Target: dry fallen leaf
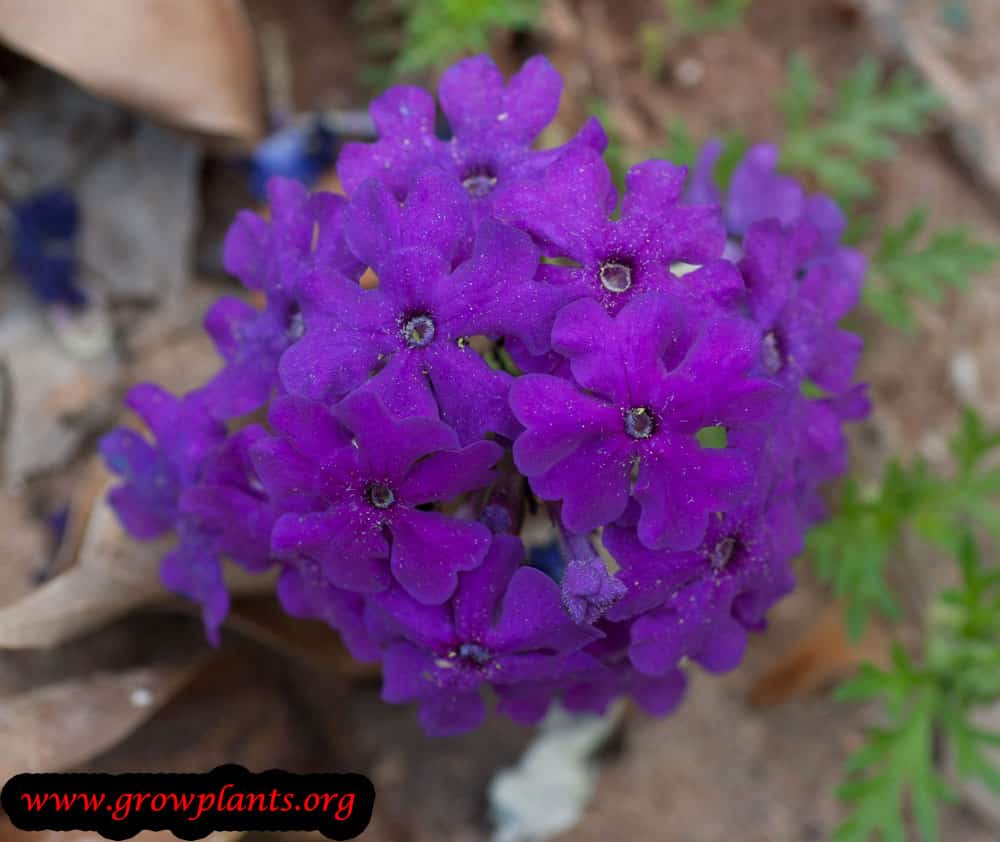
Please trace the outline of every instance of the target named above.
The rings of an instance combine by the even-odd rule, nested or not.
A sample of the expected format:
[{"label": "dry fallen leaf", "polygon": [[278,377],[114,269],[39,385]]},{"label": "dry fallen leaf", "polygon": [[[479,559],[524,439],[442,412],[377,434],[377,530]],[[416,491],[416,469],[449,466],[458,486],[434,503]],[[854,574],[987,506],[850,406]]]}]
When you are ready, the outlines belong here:
[{"label": "dry fallen leaf", "polygon": [[170,541],[139,543],[128,539],[102,494],[94,508],[82,538],[77,564],[15,602],[0,609],[0,648],[13,649],[51,647],[107,623],[134,608],[166,594],[158,578],[159,560]]},{"label": "dry fallen leaf", "polygon": [[97,673],[36,689],[0,700],[0,743],[4,748],[0,761],[0,780],[22,772],[54,771],[79,765],[116,744],[147,720],[189,680],[203,663],[202,658],[164,665],[150,666],[117,673]]},{"label": "dry fallen leaf", "polygon": [[[56,568],[66,570],[39,587],[0,608],[0,649],[17,649],[53,647],[106,624],[143,605],[174,598],[160,583],[159,561],[174,539],[168,538],[152,542],[137,542],[126,534],[105,498],[110,484],[107,472],[96,460],[81,484]],[[274,589],[274,573],[251,574],[234,565],[227,565],[224,579],[233,594],[266,593]]]},{"label": "dry fallen leaf", "polygon": [[252,31],[239,0],[102,0],[99,4],[68,3],[63,0],[0,0],[0,38],[21,52],[71,78],[96,93],[151,112],[175,123],[203,131],[232,136],[250,143],[260,136],[262,120],[259,69]]},{"label": "dry fallen leaf", "polygon": [[827,608],[817,622],[779,658],[777,662],[754,683],[749,694],[751,704],[760,706],[780,704],[816,691],[846,677],[863,662],[882,662],[888,654],[889,644],[885,635],[871,624],[860,641],[850,642],[845,625],[843,604],[837,602]]}]

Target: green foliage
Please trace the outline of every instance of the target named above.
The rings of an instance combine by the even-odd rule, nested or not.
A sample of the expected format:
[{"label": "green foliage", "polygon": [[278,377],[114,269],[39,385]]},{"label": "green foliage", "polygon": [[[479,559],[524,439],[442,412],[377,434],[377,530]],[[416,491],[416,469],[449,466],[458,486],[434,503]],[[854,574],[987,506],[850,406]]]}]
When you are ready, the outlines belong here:
[{"label": "green foliage", "polygon": [[893,134],[917,134],[924,129],[927,117],[939,104],[939,97],[905,70],[898,71],[883,88],[880,84],[880,65],[874,60],[865,60],[841,83],[832,108],[824,115],[817,114],[821,86],[806,60],[799,55],[791,61],[787,89],[779,96],[779,104],[785,116],[786,130],[781,163],[786,169],[812,176],[823,189],[831,193],[845,204],[869,197],[874,189],[865,169],[867,163],[891,158],[896,150]]},{"label": "green foliage", "polygon": [[[369,81],[384,84],[399,75],[415,75],[445,67],[464,55],[488,51],[490,34],[500,30],[532,30],[539,19],[541,0],[398,0],[397,5],[405,20],[402,44],[394,61],[388,66],[368,68]],[[391,46],[379,33],[378,19],[384,16],[377,4],[370,1],[361,5],[358,14],[375,34],[368,36],[370,50],[382,54],[390,53]]]},{"label": "green foliage", "polygon": [[956,551],[962,575],[961,584],[941,594],[933,607],[924,663],[915,666],[898,647],[887,671],[866,665],[856,678],[842,687],[838,695],[841,700],[882,700],[888,725],[870,731],[865,744],[848,760],[848,780],[837,793],[851,811],[834,835],[835,842],[866,842],[874,835],[883,842],[902,842],[906,837],[905,806],[908,802],[922,840],[934,842],[939,838],[937,804],[952,795],[935,769],[935,736],[943,736],[960,777],[978,779],[1000,794],[1000,768],[987,757],[985,749],[1000,747],[1000,734],[976,726],[970,716],[976,706],[1000,699],[1000,569],[984,566],[971,531],[962,531]]},{"label": "green foliage", "polygon": [[868,842],[874,833],[883,842],[903,842],[907,834],[902,808],[908,798],[918,829],[927,842],[937,839],[937,802],[951,794],[935,770],[933,752],[934,727],[940,701],[934,684],[924,672],[915,668],[898,648],[894,653],[892,668],[884,672],[868,664],[857,678],[843,686],[838,696],[840,700],[882,699],[889,724],[869,732],[865,745],[847,760],[848,780],[837,790],[838,797],[848,805],[851,812],[834,833],[834,842]]},{"label": "green foliage", "polygon": [[667,20],[648,20],[640,24],[638,33],[643,69],[648,75],[657,76],[662,71],[665,57],[675,43],[685,38],[698,36],[709,32],[730,29],[739,23],[750,4],[750,0],[661,0]]},{"label": "green foliage", "polygon": [[977,241],[965,227],[952,227],[936,232],[920,244],[927,220],[926,209],[913,210],[900,227],[891,227],[884,230],[879,244],[871,260],[871,270],[864,291],[864,301],[889,324],[909,332],[914,329],[915,324],[910,305],[911,298],[920,297],[939,303],[947,286],[965,289],[971,276],[988,271],[1000,257],[1000,246]]},{"label": "green foliage", "polygon": [[750,5],[750,0],[662,0],[672,28],[679,37],[703,34],[707,32],[729,29],[737,25]]},{"label": "green foliage", "polygon": [[856,481],[846,480],[834,517],[812,530],[806,542],[817,572],[846,603],[848,629],[853,637],[860,635],[870,615],[876,612],[893,619],[900,611],[887,580],[887,567],[899,548],[905,529],[912,528],[918,535],[950,551],[957,551],[957,537],[966,523],[973,522],[985,528],[1000,541],[1000,510],[995,501],[1000,492],[1000,468],[991,466],[991,458],[1000,448],[1000,433],[986,431],[979,415],[967,409],[950,447],[958,468],[953,477],[934,477],[921,459],[908,468],[894,461],[888,465],[878,487],[863,490]]}]

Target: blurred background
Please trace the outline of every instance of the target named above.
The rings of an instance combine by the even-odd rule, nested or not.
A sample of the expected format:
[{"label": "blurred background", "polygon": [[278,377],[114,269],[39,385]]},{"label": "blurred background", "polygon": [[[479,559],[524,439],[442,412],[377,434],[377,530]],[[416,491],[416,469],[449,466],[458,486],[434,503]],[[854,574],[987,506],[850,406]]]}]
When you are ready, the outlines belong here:
[{"label": "blurred background", "polygon": [[[843,607],[867,586],[803,564],[800,589],[782,605],[738,672],[723,678],[696,675],[681,712],[660,722],[628,709],[581,728],[556,720],[539,732],[495,720],[473,735],[441,741],[424,737],[412,709],[381,703],[377,671],[351,661],[324,625],[285,619],[256,583],[233,582],[239,597],[217,652],[205,643],[197,612],[159,590],[156,548],[129,542],[102,501],[109,481],[93,452],[96,439],[121,417],[121,396],[132,383],[153,379],[178,392],[202,383],[219,365],[200,320],[213,298],[239,289],[221,270],[221,237],[237,209],[261,206],[267,177],[285,174],[322,189],[338,189],[333,167],[341,143],[372,138],[366,103],[391,83],[434,85],[442,68],[466,54],[488,51],[508,74],[533,53],[546,54],[566,80],[561,110],[542,142],[560,144],[592,113],[605,121],[615,173],[650,155],[691,163],[701,142],[724,137],[723,176],[750,142],[780,143],[783,169],[836,196],[848,212],[851,239],[869,254],[873,269],[862,309],[851,326],[867,339],[862,376],[871,382],[875,413],[852,437],[859,484],[874,483],[893,459],[946,475],[955,465],[948,443],[968,405],[985,428],[1000,425],[1000,51],[1000,2],[987,0],[172,0],[0,0],[0,724],[0,778],[24,771],[204,771],[226,761],[260,769],[359,771],[373,778],[378,796],[369,841],[672,840],[691,842],[815,842],[829,838],[846,813],[835,794],[847,758],[881,716],[876,705],[837,703],[829,691],[863,662],[886,663],[892,642],[921,648],[929,603],[957,576],[954,561],[904,534],[881,546],[900,620],[892,626],[875,617],[860,635],[848,635]],[[1000,838],[1000,797],[960,783],[941,815],[940,838],[952,842],[987,842]],[[3,822],[0,840],[30,838]],[[982,715],[1000,729],[1000,709],[983,706]]]}]

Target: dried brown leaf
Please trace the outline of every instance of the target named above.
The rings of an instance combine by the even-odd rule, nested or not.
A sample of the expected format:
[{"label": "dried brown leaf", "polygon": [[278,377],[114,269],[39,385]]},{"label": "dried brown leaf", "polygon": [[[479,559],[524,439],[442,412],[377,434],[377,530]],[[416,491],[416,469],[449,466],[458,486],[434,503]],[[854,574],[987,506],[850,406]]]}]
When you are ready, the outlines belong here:
[{"label": "dried brown leaf", "polygon": [[[81,485],[73,506],[73,512],[56,569],[67,569],[46,583],[0,608],[0,649],[46,648],[55,646],[108,623],[143,605],[173,598],[159,579],[159,561],[172,544],[172,537],[146,543],[133,540],[124,531],[105,497],[111,482],[106,471],[96,460]],[[234,594],[266,593],[274,589],[274,574],[251,574],[234,565],[228,565],[225,575],[227,585]]]},{"label": "dried brown leaf", "polygon": [[863,662],[882,660],[888,653],[888,639],[874,626],[870,626],[863,638],[855,643],[850,640],[845,626],[843,604],[835,603],[826,609],[818,621],[777,660],[753,685],[749,694],[751,704],[760,706],[775,705],[815,692],[846,677]]},{"label": "dried brown leaf", "polygon": [[186,684],[203,663],[201,658],[184,662],[145,667],[117,673],[97,673],[33,690],[0,700],[0,743],[4,748],[0,761],[0,778],[5,779],[22,772],[52,771],[74,767],[94,757],[117,743],[147,720],[181,688]]},{"label": "dried brown leaf", "polygon": [[0,37],[17,50],[71,78],[96,93],[151,112],[179,124],[199,130],[252,141],[261,135],[261,115],[259,67],[252,31],[239,0],[103,0],[99,3],[68,3],[63,0],[0,0]]},{"label": "dried brown leaf", "polygon": [[164,595],[158,576],[158,562],[169,542],[137,543],[128,538],[102,495],[94,508],[82,538],[77,564],[15,602],[0,609],[0,648],[13,649],[51,647],[107,623],[134,608]]}]

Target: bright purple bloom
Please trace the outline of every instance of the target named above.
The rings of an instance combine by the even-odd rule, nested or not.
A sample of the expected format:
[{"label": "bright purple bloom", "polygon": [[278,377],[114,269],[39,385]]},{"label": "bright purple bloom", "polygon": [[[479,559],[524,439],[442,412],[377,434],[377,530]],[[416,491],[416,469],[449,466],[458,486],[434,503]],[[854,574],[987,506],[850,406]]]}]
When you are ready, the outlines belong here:
[{"label": "bright purple bloom", "polygon": [[805,192],[801,184],[791,177],[775,172],[779,156],[778,148],[769,144],[755,145],[748,150],[733,172],[725,201],[713,177],[715,166],[723,150],[722,140],[712,140],[701,149],[692,173],[687,195],[688,201],[698,204],[710,202],[723,204],[726,227],[731,236],[740,237],[756,222],[773,218],[784,225],[790,225],[801,217],[805,204]]},{"label": "bright purple bloom", "polygon": [[622,696],[630,696],[644,711],[653,716],[665,716],[673,712],[682,701],[687,685],[685,674],[681,669],[674,669],[661,676],[649,676],[640,672],[626,660],[615,660],[601,676],[571,684],[560,699],[562,703],[569,711],[604,714],[611,703]]},{"label": "bright purple bloom", "polygon": [[483,685],[492,684],[500,700],[499,708],[518,721],[537,721],[566,682],[601,675],[599,662],[577,650],[601,636],[595,629],[575,624],[561,607],[559,587],[540,571],[521,565],[524,554],[522,543],[512,536],[495,536],[488,556],[476,571],[461,574],[455,597],[447,605],[428,608],[417,605],[398,589],[373,597],[372,604],[380,635],[390,641],[385,649],[383,699],[392,702],[420,701],[420,722],[431,735],[451,735],[479,727],[485,716],[485,706],[479,691]]},{"label": "bright purple bloom", "polygon": [[348,251],[342,234],[346,199],[333,193],[310,193],[300,184],[291,180],[274,178],[267,186],[272,218],[270,223],[249,211],[241,212],[228,232],[224,248],[224,265],[249,289],[265,294],[266,305],[262,311],[239,298],[223,297],[206,313],[205,326],[223,359],[224,367],[204,388],[205,397],[216,415],[225,419],[247,414],[263,405],[279,385],[277,372],[280,355],[303,334],[303,323],[298,301],[299,283],[318,268],[357,280],[364,266]]},{"label": "bright purple bloom", "polygon": [[198,482],[184,490],[179,499],[177,528],[178,546],[164,557],[161,564],[161,579],[167,588],[200,604],[209,639],[218,646],[220,628],[229,610],[229,595],[224,583],[222,559],[227,558],[251,572],[262,572],[274,564],[269,551],[269,539],[277,514],[263,493],[249,458],[249,450],[268,435],[261,427],[253,426],[243,429],[225,442],[206,463]]},{"label": "bright purple bloom", "polygon": [[543,374],[520,377],[511,391],[511,404],[518,419],[527,429],[514,444],[514,457],[519,469],[530,478],[533,490],[545,500],[563,500],[562,521],[572,532],[586,532],[620,518],[631,496],[641,505],[638,527],[640,539],[650,547],[689,548],[701,540],[710,512],[728,509],[746,496],[751,479],[747,457],[732,448],[708,449],[701,447],[696,433],[709,426],[735,427],[767,418],[774,390],[765,383],[746,376],[757,355],[758,335],[752,324],[732,317],[707,324],[699,337],[686,349],[673,348],[674,338],[684,330],[684,314],[678,302],[663,294],[649,294],[635,299],[612,320],[595,300],[583,299],[562,309],[553,332],[553,346],[570,358],[575,383]]},{"label": "bright purple bloom", "polygon": [[435,136],[435,106],[433,97],[423,89],[408,86],[392,87],[371,104],[370,111],[380,138],[373,144],[348,143],[342,151],[336,170],[345,189],[350,196],[369,178],[379,179],[399,201],[405,198],[422,172],[435,167],[443,170],[471,197],[477,222],[489,216],[493,203],[515,184],[535,180],[564,149],[586,147],[602,153],[608,141],[597,119],[588,121],[577,136],[562,148],[537,151],[531,146],[557,112],[562,85],[559,76],[544,57],[532,57],[505,85],[501,72],[487,55],[462,60],[444,73],[439,86],[440,103],[454,136],[448,142]]},{"label": "bright purple bloom", "polygon": [[544,58],[531,59],[507,84],[489,57],[480,56],[451,67],[440,82],[440,101],[454,136],[438,139],[432,96],[416,87],[393,88],[371,105],[379,140],[347,146],[337,166],[350,198],[310,192],[288,180],[269,183],[270,221],[244,212],[226,239],[224,263],[263,306],[223,297],[204,322],[225,363],[209,384],[179,399],[151,384],[135,388],[127,398],[153,435],[117,429],[102,440],[101,453],[122,482],[109,497],[124,526],[140,540],[175,533],[160,570],[165,586],[198,602],[213,643],[230,607],[223,562],[254,572],[277,568],[277,598],[288,615],[325,621],[357,659],[382,663],[386,701],[417,703],[429,734],[456,734],[481,724],[491,695],[497,711],[519,722],[536,723],[555,701],[571,711],[602,712],[626,694],[652,715],[668,715],[683,699],[691,664],[719,673],[738,665],[750,633],[764,628],[768,610],[795,586],[791,566],[809,527],[824,517],[823,484],[847,469],[845,425],[870,411],[865,386],[853,381],[862,343],[838,324],[858,302],[865,258],[842,243],[847,222],[834,202],[776,171],[776,147],[751,147],[724,192],[712,180],[721,145],[706,145],[692,173],[667,161],[647,161],[629,170],[621,203],[600,153],[607,140],[595,120],[560,149],[531,148],[558,108],[561,80]]},{"label": "bright purple bloom", "polygon": [[[478,228],[469,257],[452,270],[451,261],[468,229],[467,200],[432,172],[420,181],[400,212],[380,184],[372,181],[359,191],[347,223],[352,244],[378,272],[378,287],[369,291],[346,279],[318,272],[307,281],[303,299],[306,333],[286,352],[281,362],[282,379],[289,393],[328,402],[366,385],[396,414],[439,417],[456,429],[462,442],[474,441],[489,431],[511,437],[517,432],[506,401],[512,376],[492,368],[470,345],[470,337],[517,335],[536,351],[546,350],[548,338],[535,316],[541,286],[532,279],[538,260],[537,251],[525,233],[488,219]],[[398,212],[407,223],[406,234],[396,218]]]},{"label": "bright purple bloom", "polygon": [[369,639],[364,620],[366,602],[363,594],[334,587],[324,573],[319,563],[305,556],[297,556],[291,559],[284,559],[282,572],[277,583],[277,596],[284,610],[293,617],[316,619],[325,622],[338,632],[351,655],[360,661],[375,662],[380,660],[380,649]]},{"label": "bright purple bloom", "polygon": [[276,521],[271,541],[274,554],[279,557],[307,556],[318,562],[332,586],[365,594],[382,591],[394,577],[415,600],[433,605],[449,598],[455,587],[457,572],[477,568],[489,547],[490,533],[486,526],[418,508],[489,485],[501,450],[494,442],[482,441],[461,448],[454,430],[439,421],[423,418],[394,419],[374,395],[359,391],[339,404],[330,415],[322,406],[287,398],[276,403],[270,420],[280,435],[256,446],[252,456],[267,494],[290,510]]},{"label": "bright purple bloom", "polygon": [[[612,529],[606,537],[623,568],[621,576],[627,583],[632,575],[648,579],[655,575],[674,583],[660,592],[667,598],[658,606],[621,603],[610,614],[611,619],[622,620],[641,612],[631,625],[630,660],[642,673],[654,676],[669,674],[683,657],[691,658],[707,669],[722,672],[735,668],[743,656],[747,630],[762,630],[766,613],[773,603],[793,590],[795,579],[788,562],[801,551],[802,530],[794,503],[782,494],[765,510],[756,504],[743,507],[711,521],[701,545],[684,553],[666,553],[649,550],[633,539],[626,529]],[[678,579],[687,579],[679,586]]]},{"label": "bright purple bloom", "polygon": [[225,440],[226,429],[208,413],[203,396],[196,392],[179,399],[154,384],[140,384],[130,389],[125,402],[143,420],[155,438],[155,446],[139,433],[127,428],[116,428],[100,441],[100,451],[109,469],[123,478],[125,482],[110,491],[109,500],[126,529],[135,537],[144,540],[158,537],[171,529],[177,516],[178,499],[183,489],[197,482],[205,461]]},{"label": "bright purple bloom", "polygon": [[617,205],[617,194],[605,161],[591,150],[582,149],[566,152],[537,180],[517,185],[496,202],[496,215],[530,232],[549,256],[569,259],[579,265],[544,265],[539,278],[563,291],[566,302],[583,297],[597,299],[609,313],[616,313],[636,296],[655,291],[680,291],[682,282],[670,269],[675,263],[699,264],[697,269],[686,276],[682,284],[724,289],[741,287],[739,276],[730,262],[721,259],[726,237],[717,206],[685,206],[680,204],[686,170],[667,161],[649,160],[630,169],[626,176],[626,190],[619,220],[608,218]]}]

